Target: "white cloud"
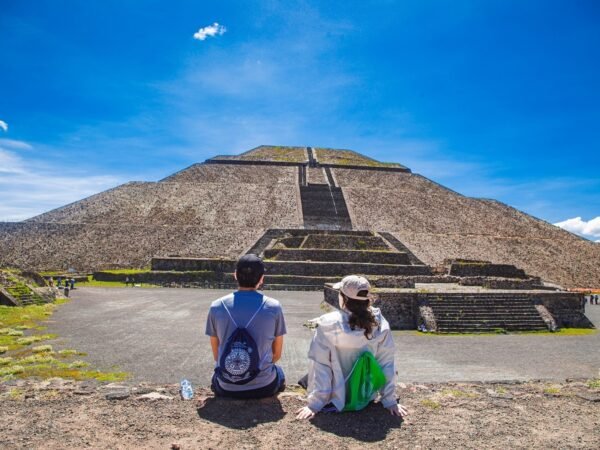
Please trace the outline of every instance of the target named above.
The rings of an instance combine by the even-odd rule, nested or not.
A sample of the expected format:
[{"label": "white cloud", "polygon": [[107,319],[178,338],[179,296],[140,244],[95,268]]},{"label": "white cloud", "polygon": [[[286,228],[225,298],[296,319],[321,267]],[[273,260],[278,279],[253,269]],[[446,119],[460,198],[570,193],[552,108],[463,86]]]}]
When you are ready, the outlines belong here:
[{"label": "white cloud", "polygon": [[214,37],[218,35],[222,35],[228,30],[223,26],[216,22],[214,24],[201,28],[195,33],[194,32],[193,38],[197,40],[203,41],[209,37]]},{"label": "white cloud", "polygon": [[574,233],[585,236],[590,236],[594,238],[600,238],[600,216],[595,218],[588,221],[584,221],[581,217],[577,217],[566,220],[555,224],[557,226]]},{"label": "white cloud", "polygon": [[[113,176],[99,175],[90,175],[85,173],[61,169],[57,171],[55,167],[47,166],[45,162],[40,162],[30,158],[26,159],[16,153],[0,148],[0,212],[0,221],[20,221],[99,192],[119,184],[120,180]],[[19,143],[17,147],[25,145],[32,147],[25,143]]]},{"label": "white cloud", "polygon": [[0,128],[6,132],[8,131],[8,124],[4,121],[0,120]]},{"label": "white cloud", "polygon": [[25,142],[16,140],[8,139],[0,139],[0,149],[6,149],[6,148],[18,150],[32,150],[33,148],[31,145]]}]

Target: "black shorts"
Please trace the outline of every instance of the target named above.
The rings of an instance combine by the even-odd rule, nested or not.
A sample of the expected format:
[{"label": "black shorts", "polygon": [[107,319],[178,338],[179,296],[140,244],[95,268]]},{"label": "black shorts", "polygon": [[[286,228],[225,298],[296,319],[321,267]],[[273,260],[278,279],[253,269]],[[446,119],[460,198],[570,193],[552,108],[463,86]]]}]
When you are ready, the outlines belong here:
[{"label": "black shorts", "polygon": [[217,397],[225,397],[243,399],[257,399],[271,397],[284,390],[285,388],[285,376],[283,371],[279,366],[275,366],[276,370],[276,376],[273,382],[266,386],[259,388],[250,390],[238,391],[229,391],[222,388],[218,383],[216,372],[213,374],[211,382],[211,389]]}]

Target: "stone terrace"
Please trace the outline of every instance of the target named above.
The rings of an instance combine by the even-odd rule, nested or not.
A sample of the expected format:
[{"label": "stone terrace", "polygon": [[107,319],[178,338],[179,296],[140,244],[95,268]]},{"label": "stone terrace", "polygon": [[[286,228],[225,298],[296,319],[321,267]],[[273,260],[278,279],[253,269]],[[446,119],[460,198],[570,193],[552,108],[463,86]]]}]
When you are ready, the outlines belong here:
[{"label": "stone terrace", "polygon": [[276,166],[234,165],[221,164],[217,165],[205,164],[194,164],[188,168],[174,174],[161,181],[168,182],[197,183],[217,183],[228,182],[267,185],[283,183],[290,184],[297,184],[297,168],[292,166]]},{"label": "stone terrace", "polygon": [[405,169],[407,168],[397,163],[387,163],[378,161],[360,154],[352,150],[321,148],[318,147],[314,149],[316,158],[322,165],[340,165],[355,166],[378,167],[392,167]]},{"label": "stone terrace", "polygon": [[298,213],[298,200],[295,185],[275,184],[268,189],[260,184],[232,183],[205,183],[199,184],[162,182],[160,183],[130,183],[36,217],[28,222],[86,223],[117,224],[125,223],[177,225],[191,225],[205,227],[209,230],[213,227],[221,227],[225,225],[260,229],[269,227],[275,219],[281,227],[294,227],[300,225],[302,220]]}]

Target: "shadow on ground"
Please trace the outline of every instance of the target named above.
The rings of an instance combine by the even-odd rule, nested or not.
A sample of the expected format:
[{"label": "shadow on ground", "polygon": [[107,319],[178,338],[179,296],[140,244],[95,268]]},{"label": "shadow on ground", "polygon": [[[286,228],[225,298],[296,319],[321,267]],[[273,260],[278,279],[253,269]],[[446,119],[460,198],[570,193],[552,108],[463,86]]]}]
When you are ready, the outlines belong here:
[{"label": "shadow on ground", "polygon": [[392,416],[388,411],[379,404],[375,404],[371,403],[368,407],[361,411],[354,412],[334,413],[320,413],[311,421],[315,426],[323,431],[334,434],[341,437],[350,437],[359,441],[368,442],[375,442],[384,440],[392,429],[400,429],[403,423],[402,419],[396,416]]},{"label": "shadow on ground", "polygon": [[219,424],[228,428],[240,430],[254,427],[260,424],[271,422],[276,422],[284,418],[285,413],[279,400],[275,397],[258,400],[241,400],[224,398],[208,397],[202,406],[198,408],[198,416],[203,419]]}]

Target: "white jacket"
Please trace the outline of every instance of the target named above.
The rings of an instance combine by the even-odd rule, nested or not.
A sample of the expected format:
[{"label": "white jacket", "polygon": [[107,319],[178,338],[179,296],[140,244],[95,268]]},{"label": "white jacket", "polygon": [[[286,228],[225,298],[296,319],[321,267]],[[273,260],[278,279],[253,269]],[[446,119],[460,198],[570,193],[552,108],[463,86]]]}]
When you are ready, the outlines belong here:
[{"label": "white jacket", "polygon": [[352,330],[348,324],[349,314],[341,309],[324,315],[315,320],[318,325],[309,349],[308,407],[314,412],[318,412],[327,404],[331,402],[339,412],[343,410],[345,403],[345,383],[352,370],[354,364],[363,352],[369,351],[374,355],[381,367],[386,377],[386,384],[380,391],[382,405],[387,408],[396,404],[397,398],[395,393],[396,375],[394,360],[394,346],[393,337],[388,323],[377,307],[371,309],[379,325],[373,332],[373,337],[369,340],[365,337],[363,329]]}]

